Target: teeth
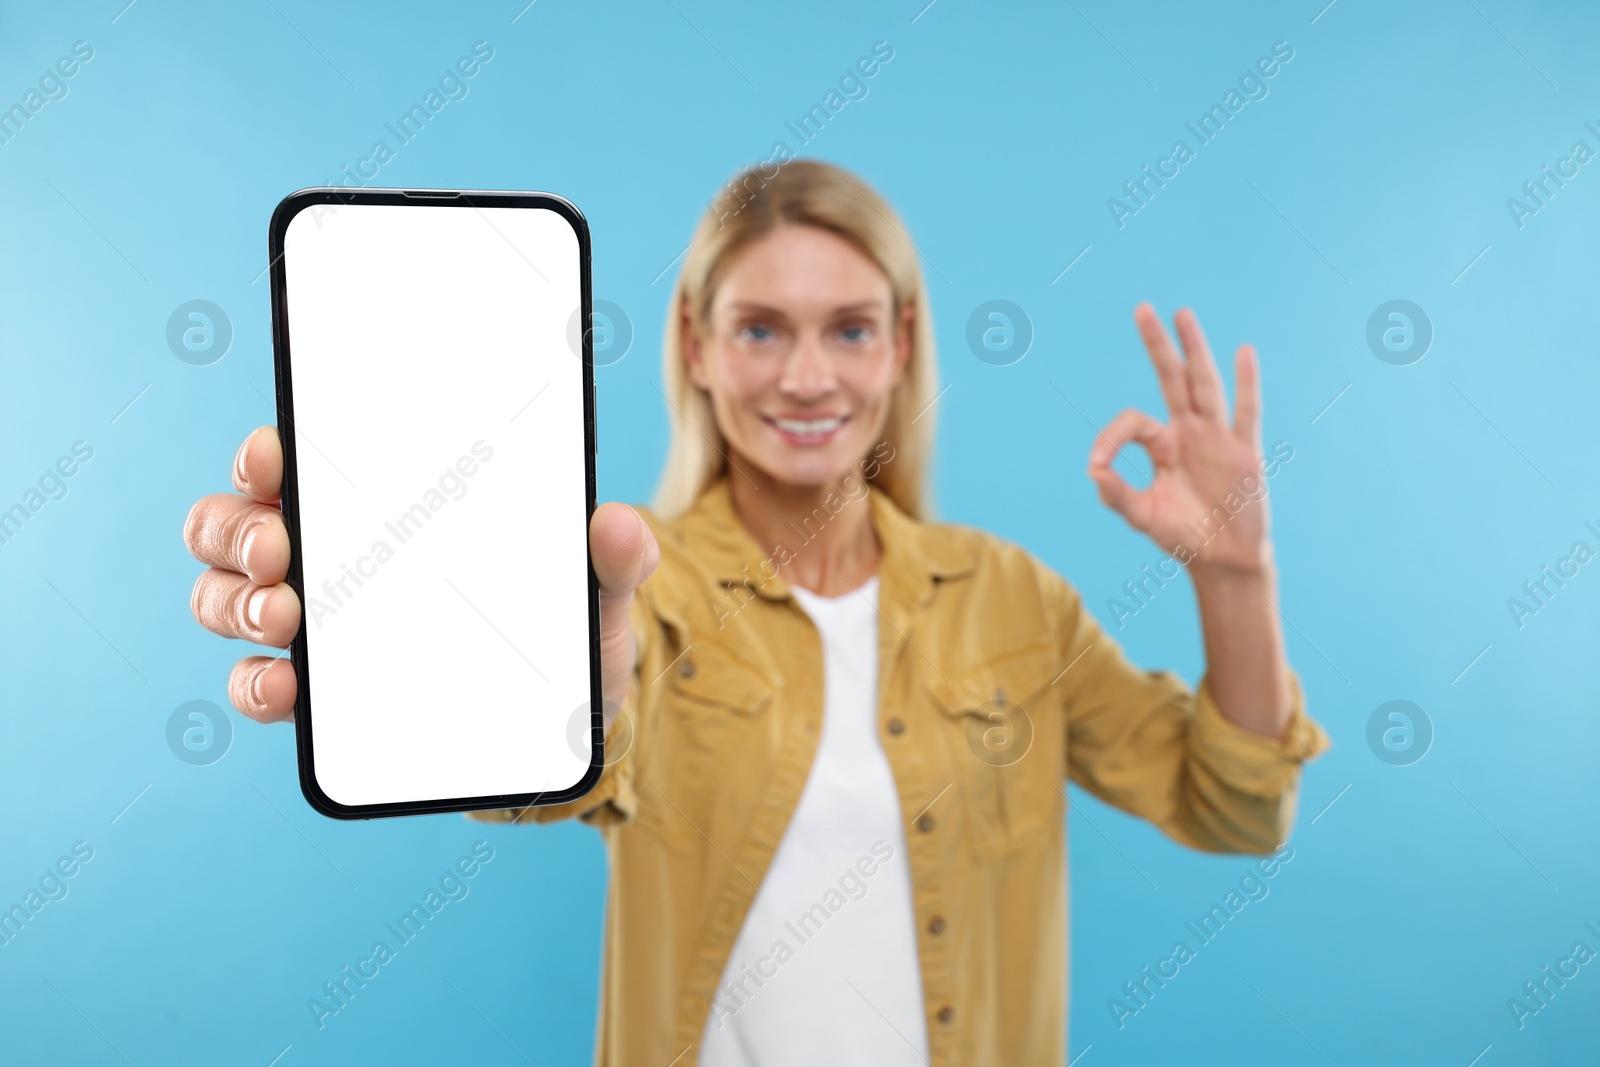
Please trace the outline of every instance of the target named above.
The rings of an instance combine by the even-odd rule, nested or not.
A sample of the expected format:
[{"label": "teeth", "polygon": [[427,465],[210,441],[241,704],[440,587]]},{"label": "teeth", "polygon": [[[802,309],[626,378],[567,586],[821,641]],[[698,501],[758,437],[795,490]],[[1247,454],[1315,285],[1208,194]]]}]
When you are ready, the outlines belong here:
[{"label": "teeth", "polygon": [[840,425],[841,420],[836,417],[811,420],[799,420],[779,418],[774,419],[775,425],[785,432],[804,435],[829,433]]}]

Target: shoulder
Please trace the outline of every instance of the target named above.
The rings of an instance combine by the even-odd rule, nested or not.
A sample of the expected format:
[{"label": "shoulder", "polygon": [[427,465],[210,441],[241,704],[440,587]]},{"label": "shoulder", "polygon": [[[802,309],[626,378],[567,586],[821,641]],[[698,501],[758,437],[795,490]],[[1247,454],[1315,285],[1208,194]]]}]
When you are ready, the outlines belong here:
[{"label": "shoulder", "polygon": [[1050,675],[1064,635],[1077,630],[1078,599],[1070,584],[1028,547],[988,530],[964,523],[932,522],[923,524],[921,534],[929,558],[960,562],[958,567],[937,580],[915,623],[917,639],[951,680],[971,670],[984,679],[984,686],[999,685],[1007,691],[1021,691],[1038,674]]},{"label": "shoulder", "polygon": [[920,523],[922,535],[931,555],[967,561],[974,576],[984,585],[1009,591],[1018,591],[1043,584],[1067,584],[1066,579],[1044,562],[1036,553],[1017,542],[1009,540],[991,531],[968,524],[942,521]]},{"label": "shoulder", "polygon": [[927,603],[928,612],[957,621],[985,619],[985,627],[1005,631],[1005,641],[1015,643],[1035,639],[1051,640],[1063,627],[1073,627],[1082,603],[1074,586],[1031,549],[983,528],[957,522],[928,522],[920,524],[920,533],[928,558],[955,563],[948,577],[940,580],[938,594]]}]

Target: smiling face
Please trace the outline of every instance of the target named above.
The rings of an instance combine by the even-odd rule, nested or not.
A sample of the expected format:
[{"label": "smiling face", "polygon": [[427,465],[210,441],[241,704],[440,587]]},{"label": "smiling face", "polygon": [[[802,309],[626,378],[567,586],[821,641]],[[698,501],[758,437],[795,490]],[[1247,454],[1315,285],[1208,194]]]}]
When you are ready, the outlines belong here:
[{"label": "smiling face", "polygon": [[911,306],[902,307],[896,329],[892,286],[878,265],[843,238],[817,227],[785,224],[749,244],[728,263],[712,297],[707,321],[697,329],[685,310],[684,356],[692,383],[709,393],[715,418],[735,461],[758,469],[780,483],[830,488],[848,473],[859,473],[861,461],[881,442],[893,388],[900,381],[910,350]]}]

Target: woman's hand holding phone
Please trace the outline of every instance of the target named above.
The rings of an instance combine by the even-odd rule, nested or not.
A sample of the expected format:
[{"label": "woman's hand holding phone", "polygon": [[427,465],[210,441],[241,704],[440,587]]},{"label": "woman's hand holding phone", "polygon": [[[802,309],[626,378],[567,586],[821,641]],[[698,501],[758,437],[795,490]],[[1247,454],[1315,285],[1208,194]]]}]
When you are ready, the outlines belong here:
[{"label": "woman's hand holding phone", "polygon": [[[209,568],[195,581],[190,607],[197,620],[213,633],[286,649],[301,625],[302,603],[285,581],[290,561],[290,543],[279,504],[284,465],[282,446],[276,428],[268,426],[252,431],[240,447],[232,470],[236,493],[211,494],[196,502],[185,521],[183,537],[190,552]],[[654,535],[633,508],[613,502],[597,506],[589,523],[589,548],[600,589],[599,597],[603,695],[607,704],[622,704],[636,655],[629,614],[633,592],[653,572],[660,555]],[[243,658],[233,667],[228,685],[231,702],[243,714],[264,723],[292,719],[298,690],[293,665],[280,657],[254,655]]]}]

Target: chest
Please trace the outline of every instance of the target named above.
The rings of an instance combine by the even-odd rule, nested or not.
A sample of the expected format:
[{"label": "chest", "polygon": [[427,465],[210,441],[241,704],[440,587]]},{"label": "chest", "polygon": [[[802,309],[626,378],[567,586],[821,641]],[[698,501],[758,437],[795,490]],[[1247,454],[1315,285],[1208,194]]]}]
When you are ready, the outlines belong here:
[{"label": "chest", "polygon": [[[656,615],[649,676],[641,678],[641,789],[639,823],[677,851],[728,850],[774,824],[780,833],[816,764],[820,745],[879,746],[892,771],[908,831],[981,859],[999,858],[1058,822],[1065,763],[1064,736],[1052,683],[1059,670],[1043,617],[1026,606],[943,601],[938,590],[911,603],[889,594],[866,612],[848,611],[824,618],[792,599],[752,598],[723,613],[714,605],[668,605]],[[834,748],[824,768],[849,767],[849,753]]]}]

